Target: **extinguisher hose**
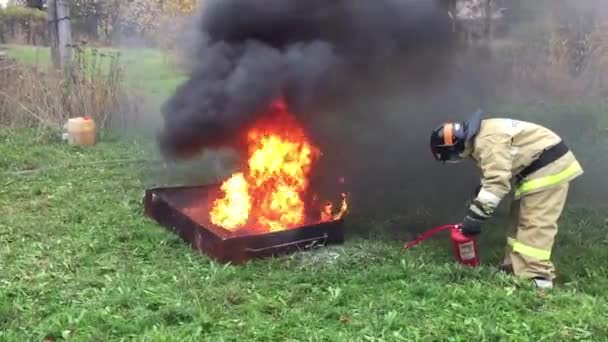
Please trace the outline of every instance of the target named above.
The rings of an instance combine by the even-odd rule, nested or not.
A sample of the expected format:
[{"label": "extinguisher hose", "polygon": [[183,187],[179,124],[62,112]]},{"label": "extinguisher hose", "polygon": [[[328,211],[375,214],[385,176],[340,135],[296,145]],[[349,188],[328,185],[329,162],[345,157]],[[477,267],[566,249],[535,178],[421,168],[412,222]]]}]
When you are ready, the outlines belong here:
[{"label": "extinguisher hose", "polygon": [[458,228],[460,226],[457,224],[447,224],[449,225],[445,225],[437,227],[425,232],[418,237],[414,240],[407,244],[405,248],[409,249],[419,244],[425,240],[438,233],[442,231]]}]

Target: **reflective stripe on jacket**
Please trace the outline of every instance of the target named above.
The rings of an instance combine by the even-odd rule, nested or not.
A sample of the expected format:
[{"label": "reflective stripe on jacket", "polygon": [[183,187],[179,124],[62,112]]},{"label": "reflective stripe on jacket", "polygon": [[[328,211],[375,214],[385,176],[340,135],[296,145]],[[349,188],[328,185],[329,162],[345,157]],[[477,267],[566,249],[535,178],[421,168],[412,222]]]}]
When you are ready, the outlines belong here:
[{"label": "reflective stripe on jacket", "polygon": [[571,151],[555,161],[530,174],[512,189],[513,177],[535,161],[543,151],[561,141],[560,137],[549,129],[533,123],[510,119],[487,119],[482,121],[479,132],[465,151],[465,155],[471,156],[481,170],[482,174],[481,188],[469,209],[470,214],[480,219],[484,219],[492,216],[495,210],[505,196],[513,189],[516,198],[570,181],[582,174],[583,170]]}]

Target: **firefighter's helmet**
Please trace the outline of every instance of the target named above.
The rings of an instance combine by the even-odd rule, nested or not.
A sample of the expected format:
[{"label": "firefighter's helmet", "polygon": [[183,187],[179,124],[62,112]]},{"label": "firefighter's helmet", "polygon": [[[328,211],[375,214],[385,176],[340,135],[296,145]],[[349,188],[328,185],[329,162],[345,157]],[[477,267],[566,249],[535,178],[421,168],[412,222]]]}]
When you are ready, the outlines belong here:
[{"label": "firefighter's helmet", "polygon": [[467,137],[465,128],[463,123],[444,123],[432,131],[430,141],[430,145],[432,153],[436,160],[444,162],[457,162],[462,159],[461,154],[465,148],[465,142]]}]

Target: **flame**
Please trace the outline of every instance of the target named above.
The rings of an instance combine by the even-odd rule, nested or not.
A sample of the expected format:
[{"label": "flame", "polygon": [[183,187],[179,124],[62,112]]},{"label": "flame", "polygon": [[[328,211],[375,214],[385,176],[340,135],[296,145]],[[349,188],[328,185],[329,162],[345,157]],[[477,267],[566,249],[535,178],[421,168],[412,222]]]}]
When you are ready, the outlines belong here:
[{"label": "flame", "polygon": [[321,154],[318,148],[311,143],[283,101],[279,100],[274,103],[268,118],[257,123],[247,134],[248,156],[246,170],[235,174],[220,186],[224,196],[215,200],[209,217],[213,224],[234,231],[247,225],[270,231],[279,231],[302,225],[306,219],[306,208],[304,197],[309,187],[309,176],[313,163]]},{"label": "flame", "polygon": [[211,212],[212,222],[229,229],[234,229],[246,223],[248,219],[249,212],[251,209],[251,199],[248,193],[248,185],[243,173],[238,173],[222,184],[221,189],[225,194],[225,197],[220,200],[215,201],[215,205]]},{"label": "flame", "polygon": [[335,214],[332,212],[334,211],[333,207],[333,203],[329,202],[326,202],[321,211],[321,217],[320,221],[323,222],[342,219],[348,211],[347,195],[343,192],[341,195],[342,198],[340,210]]}]

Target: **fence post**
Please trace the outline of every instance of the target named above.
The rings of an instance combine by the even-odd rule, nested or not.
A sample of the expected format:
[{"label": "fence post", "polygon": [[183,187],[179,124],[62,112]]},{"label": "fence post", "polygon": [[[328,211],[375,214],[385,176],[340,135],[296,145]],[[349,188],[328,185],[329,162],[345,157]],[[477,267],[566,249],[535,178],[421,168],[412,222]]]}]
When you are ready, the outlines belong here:
[{"label": "fence post", "polygon": [[72,37],[71,33],[69,4],[68,0],[47,0],[47,10],[49,37],[53,62],[56,68],[65,69],[71,63],[72,57]]},{"label": "fence post", "polygon": [[72,56],[72,41],[71,26],[69,4],[69,0],[56,0],[56,10],[59,47],[59,55],[62,69],[64,69],[71,64]]},{"label": "fence post", "polygon": [[48,33],[49,42],[53,64],[56,68],[60,68],[59,49],[59,44],[57,24],[57,11],[56,0],[47,0],[47,9]]}]

